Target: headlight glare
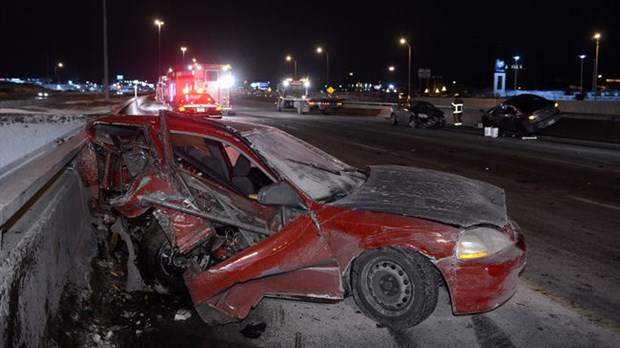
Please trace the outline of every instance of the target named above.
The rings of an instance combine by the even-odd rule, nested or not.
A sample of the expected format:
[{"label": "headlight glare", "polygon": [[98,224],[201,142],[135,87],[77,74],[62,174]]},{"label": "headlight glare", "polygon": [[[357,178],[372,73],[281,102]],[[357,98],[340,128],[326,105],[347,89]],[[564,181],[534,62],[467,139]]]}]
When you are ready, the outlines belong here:
[{"label": "headlight glare", "polygon": [[496,229],[488,227],[476,227],[463,231],[456,245],[456,255],[458,259],[473,259],[487,256],[498,252],[508,247],[511,243],[508,237]]}]

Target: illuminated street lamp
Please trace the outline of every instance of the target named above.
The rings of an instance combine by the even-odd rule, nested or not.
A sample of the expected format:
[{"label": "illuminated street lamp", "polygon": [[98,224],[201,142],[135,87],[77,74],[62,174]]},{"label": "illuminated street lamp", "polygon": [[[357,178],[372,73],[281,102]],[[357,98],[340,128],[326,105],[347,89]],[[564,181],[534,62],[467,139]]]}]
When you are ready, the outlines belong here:
[{"label": "illuminated street lamp", "polygon": [[294,80],[297,80],[297,62],[292,56],[288,55],[287,57],[286,55],[286,60],[289,61],[293,61],[294,63]]},{"label": "illuminated street lamp", "polygon": [[596,40],[596,46],[595,59],[594,68],[592,90],[593,93],[596,93],[597,84],[598,68],[599,47],[599,42],[601,37],[601,33],[596,33],[593,38]]},{"label": "illuminated street lamp", "polygon": [[516,96],[517,90],[517,74],[519,69],[518,62],[519,58],[520,60],[520,56],[513,56],[513,58],[515,61],[515,63],[513,67],[514,69],[514,92]]},{"label": "illuminated street lamp", "polygon": [[58,69],[60,69],[64,67],[64,65],[61,61],[54,66],[54,71],[55,75],[56,83],[59,84]]},{"label": "illuminated street lamp", "polygon": [[402,45],[406,44],[408,47],[408,99],[410,98],[411,94],[411,46],[405,38],[401,38],[400,40],[400,44]]},{"label": "illuminated street lamp", "polygon": [[584,58],[586,58],[586,55],[581,55],[577,56],[580,58],[580,92],[583,92],[583,66]]},{"label": "illuminated street lamp", "polygon": [[395,67],[393,66],[389,66],[388,69],[388,71],[392,72],[395,71]]},{"label": "illuminated street lamp", "polygon": [[158,68],[157,75],[160,76],[161,74],[161,26],[164,25],[164,22],[158,19],[157,18],[154,22],[154,23],[158,28]]},{"label": "illuminated street lamp", "polygon": [[329,85],[329,57],[328,52],[321,47],[318,47],[316,50],[319,54],[323,52],[325,53],[326,57],[326,87],[330,86]]},{"label": "illuminated street lamp", "polygon": [[181,52],[182,50],[182,63],[184,67],[185,64],[185,52],[187,51],[187,47],[183,47],[185,46],[181,47],[180,48]]}]

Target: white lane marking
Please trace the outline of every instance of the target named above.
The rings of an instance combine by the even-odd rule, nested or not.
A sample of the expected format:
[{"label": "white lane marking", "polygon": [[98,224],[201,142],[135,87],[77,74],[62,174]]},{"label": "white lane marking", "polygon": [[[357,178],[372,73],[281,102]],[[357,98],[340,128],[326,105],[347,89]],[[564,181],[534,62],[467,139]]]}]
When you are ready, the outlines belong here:
[{"label": "white lane marking", "polygon": [[568,196],[568,197],[573,199],[579,201],[595,205],[611,209],[618,210],[620,211],[620,206],[610,205],[612,204],[607,204],[591,200],[575,196]]},{"label": "white lane marking", "polygon": [[350,142],[350,144],[358,146],[364,148],[377,151],[383,152],[387,152],[387,150],[382,148],[376,147],[371,146],[363,144],[352,142]]}]

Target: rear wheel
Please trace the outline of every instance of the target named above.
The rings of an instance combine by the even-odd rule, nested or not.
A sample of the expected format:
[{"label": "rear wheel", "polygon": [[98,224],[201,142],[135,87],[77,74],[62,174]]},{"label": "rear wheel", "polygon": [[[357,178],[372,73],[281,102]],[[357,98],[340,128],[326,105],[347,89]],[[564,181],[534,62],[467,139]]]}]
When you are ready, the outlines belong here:
[{"label": "rear wheel", "polygon": [[435,128],[444,128],[446,123],[446,121],[445,117],[440,117],[442,118],[439,118],[435,125]]},{"label": "rear wheel", "polygon": [[430,316],[436,307],[438,296],[438,276],[434,267],[423,255],[412,251],[394,248],[382,248],[369,251],[358,257],[354,262],[351,274],[352,287],[354,299],[360,308],[367,316],[381,324],[397,330],[403,329],[417,325]]},{"label": "rear wheel", "polygon": [[483,117],[482,120],[483,127],[491,127],[493,126],[490,120],[491,119],[489,119],[485,117]]},{"label": "rear wheel", "polygon": [[175,264],[175,259],[174,250],[172,246],[157,223],[153,223],[143,237],[138,250],[138,268],[145,282],[149,285],[153,287],[156,292],[163,294],[177,294],[186,290],[182,274],[185,269]]}]

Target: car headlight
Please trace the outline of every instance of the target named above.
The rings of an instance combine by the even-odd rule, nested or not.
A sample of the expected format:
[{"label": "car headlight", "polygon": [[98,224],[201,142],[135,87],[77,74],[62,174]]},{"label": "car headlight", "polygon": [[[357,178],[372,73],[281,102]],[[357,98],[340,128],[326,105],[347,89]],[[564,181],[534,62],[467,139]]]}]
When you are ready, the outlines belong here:
[{"label": "car headlight", "polygon": [[475,227],[462,232],[456,246],[456,255],[458,259],[473,259],[487,256],[498,252],[508,247],[511,243],[510,239],[504,234],[498,230],[490,227]]}]

